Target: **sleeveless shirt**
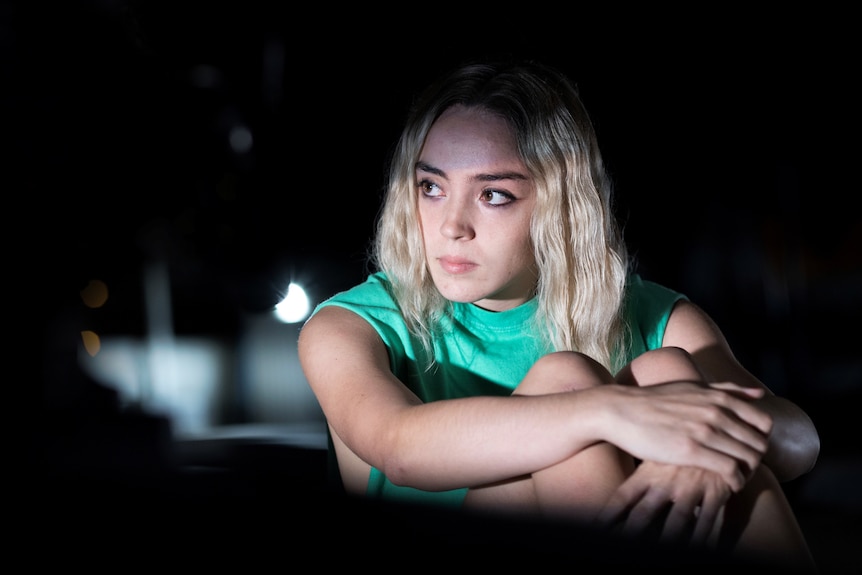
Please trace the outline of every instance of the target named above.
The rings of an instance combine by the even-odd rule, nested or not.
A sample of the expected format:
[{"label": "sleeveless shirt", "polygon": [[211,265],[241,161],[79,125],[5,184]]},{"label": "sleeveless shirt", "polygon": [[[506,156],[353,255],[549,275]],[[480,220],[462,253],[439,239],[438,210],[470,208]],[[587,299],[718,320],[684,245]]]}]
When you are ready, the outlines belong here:
[{"label": "sleeveless shirt", "polygon": [[[534,298],[515,308],[501,312],[492,312],[468,303],[452,303],[452,315],[446,314],[434,347],[436,366],[426,371],[426,356],[421,343],[408,329],[392,293],[391,285],[383,272],[369,274],[364,282],[337,294],[317,305],[313,313],[326,306],[336,305],[357,313],[374,327],[387,348],[392,373],[424,402],[478,395],[510,395],[540,356],[548,352],[532,321],[538,306]],[[624,316],[632,337],[626,362],[646,351],[661,346],[667,321],[676,302],[687,296],[633,274],[630,278],[624,305]],[[460,506],[468,488],[437,492],[431,492],[392,484],[380,470],[372,468],[366,493],[370,498]],[[335,467],[334,451],[330,448],[330,462]]]}]

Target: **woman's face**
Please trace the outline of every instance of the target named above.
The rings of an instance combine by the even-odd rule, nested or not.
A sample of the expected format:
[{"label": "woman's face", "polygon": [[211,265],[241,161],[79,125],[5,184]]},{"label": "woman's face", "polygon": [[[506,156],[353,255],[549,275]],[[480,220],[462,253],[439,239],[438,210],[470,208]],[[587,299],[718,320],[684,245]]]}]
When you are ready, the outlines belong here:
[{"label": "woman's face", "polygon": [[530,222],[535,202],[535,192],[531,178],[517,151],[513,134],[504,120],[481,109],[454,106],[443,113],[429,131],[415,171],[420,219],[428,267],[436,287],[446,299],[461,302],[472,302],[493,312],[510,309],[526,301],[532,296],[536,283],[536,268],[530,238]]}]

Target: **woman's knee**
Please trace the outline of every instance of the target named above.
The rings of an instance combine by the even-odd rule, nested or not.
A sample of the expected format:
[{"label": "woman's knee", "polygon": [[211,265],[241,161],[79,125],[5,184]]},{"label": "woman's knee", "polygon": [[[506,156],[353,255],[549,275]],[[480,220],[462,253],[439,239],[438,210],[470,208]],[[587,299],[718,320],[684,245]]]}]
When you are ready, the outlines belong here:
[{"label": "woman's knee", "polygon": [[579,390],[614,382],[613,377],[600,363],[581,353],[569,351],[562,351],[548,354],[541,357],[532,367],[514,393],[522,395],[534,395]]},{"label": "woman's knee", "polygon": [[634,359],[617,374],[617,382],[643,386],[682,380],[695,381],[703,381],[704,377],[696,362],[689,352],[679,347],[669,346],[647,351]]}]

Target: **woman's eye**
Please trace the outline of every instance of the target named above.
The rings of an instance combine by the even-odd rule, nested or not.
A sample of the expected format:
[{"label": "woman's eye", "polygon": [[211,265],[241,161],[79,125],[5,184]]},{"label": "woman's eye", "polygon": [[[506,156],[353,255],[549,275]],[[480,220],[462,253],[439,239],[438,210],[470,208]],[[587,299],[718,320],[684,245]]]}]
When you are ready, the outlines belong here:
[{"label": "woman's eye", "polygon": [[504,205],[514,201],[514,196],[506,192],[494,190],[484,190],[482,193],[482,200],[491,205]]},{"label": "woman's eye", "polygon": [[418,186],[422,194],[427,197],[436,197],[443,194],[441,190],[436,184],[426,180],[418,182]]}]

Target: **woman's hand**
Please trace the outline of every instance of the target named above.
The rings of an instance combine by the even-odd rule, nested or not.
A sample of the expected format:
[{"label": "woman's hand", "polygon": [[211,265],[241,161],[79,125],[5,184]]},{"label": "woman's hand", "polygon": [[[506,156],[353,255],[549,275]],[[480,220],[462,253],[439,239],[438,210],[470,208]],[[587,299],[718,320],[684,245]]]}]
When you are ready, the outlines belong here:
[{"label": "woman's hand", "polygon": [[739,491],[760,463],[767,449],[773,419],[751,401],[763,394],[763,390],[746,388],[727,383],[706,384],[690,382],[675,382],[644,387],[612,386],[617,392],[626,395],[618,401],[606,402],[610,407],[611,419],[604,434],[606,440],[641,460],[683,466],[699,467],[717,473],[734,492]]},{"label": "woman's hand", "polygon": [[597,517],[597,524],[620,532],[625,535],[639,536],[652,531],[662,542],[704,544],[712,531],[722,508],[733,492],[728,484],[716,473],[702,468],[687,466],[681,466],[645,461],[638,466],[635,471],[613,494]]}]

